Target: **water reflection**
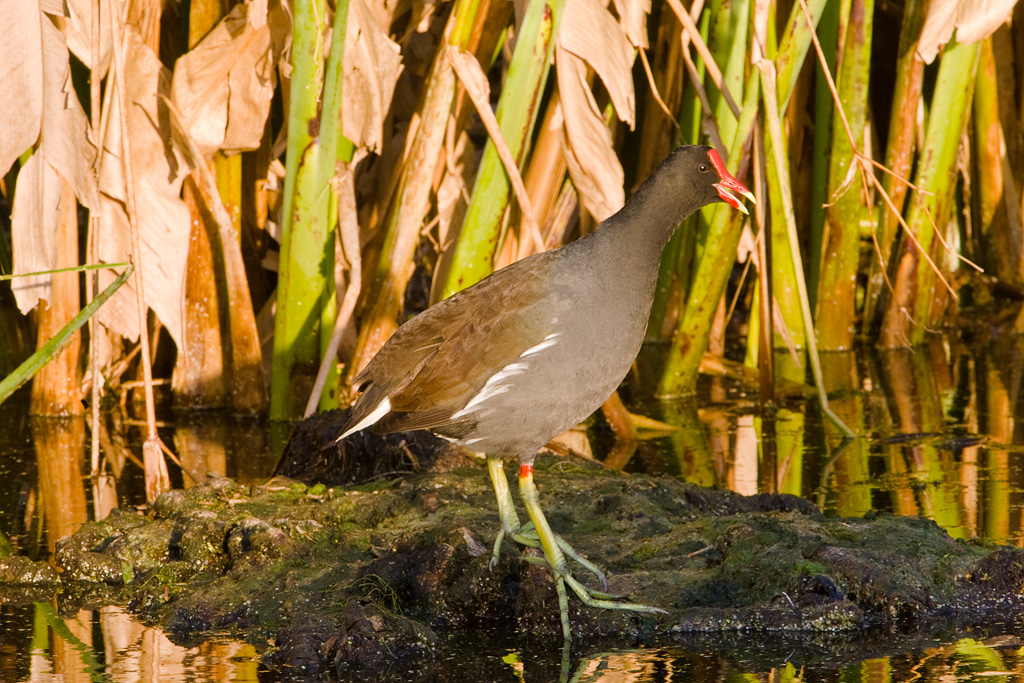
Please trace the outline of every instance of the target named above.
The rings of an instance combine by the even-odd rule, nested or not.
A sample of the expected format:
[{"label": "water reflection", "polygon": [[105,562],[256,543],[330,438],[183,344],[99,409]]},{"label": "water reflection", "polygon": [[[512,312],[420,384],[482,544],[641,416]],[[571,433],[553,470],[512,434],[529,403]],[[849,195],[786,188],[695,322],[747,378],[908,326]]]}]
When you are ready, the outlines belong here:
[{"label": "water reflection", "polygon": [[[1007,337],[977,350],[940,338],[917,350],[822,355],[822,368],[832,410],[861,437],[845,442],[836,428],[822,418],[815,399],[797,384],[805,370],[783,355],[776,364],[782,384],[777,410],[764,414],[756,404],[757,387],[735,377],[703,378],[699,400],[647,404],[638,410],[677,428],[632,446],[594,450],[610,465],[658,474],[667,472],[692,483],[729,488],[741,493],[782,492],[805,496],[831,515],[858,516],[874,511],[930,517],[955,537],[981,537],[995,543],[1024,544],[1024,472],[1018,455],[1024,448],[1018,419],[1024,366],[1024,339]],[[1020,643],[1014,640],[955,639],[901,652],[889,651],[841,664],[780,656],[771,664],[747,661],[709,647],[586,651],[584,646],[563,673],[548,650],[541,656],[515,650],[507,634],[499,645],[469,654],[463,644],[455,648],[456,665],[443,652],[427,669],[403,673],[393,680],[456,680],[484,667],[498,680],[650,681],[822,680],[905,681],[960,681],[1022,674]],[[24,404],[0,404],[0,550],[45,560],[59,538],[76,530],[86,519],[103,519],[112,508],[138,505],[143,498],[139,437],[126,415],[107,415],[101,427],[100,475],[91,477],[86,418],[26,418]],[[0,680],[272,680],[257,668],[254,648],[228,639],[214,639],[192,649],[173,644],[161,630],[142,626],[115,606],[59,614],[50,603],[20,603],[0,594]],[[269,429],[213,413],[182,419],[164,433],[188,474],[172,473],[185,488],[212,473],[252,483],[268,475],[275,461]]]},{"label": "water reflection", "polygon": [[[659,436],[642,445],[632,468],[658,473],[651,450],[663,454],[664,469],[691,483],[728,488],[741,493],[780,492],[797,494],[816,502],[826,513],[857,517],[873,511],[929,517],[957,538],[982,537],[997,543],[1024,544],[1023,498],[1024,472],[1012,455],[1020,451],[1024,440],[1017,427],[1024,362],[1024,338],[1000,339],[976,352],[938,337],[919,350],[823,354],[821,360],[831,408],[847,426],[863,436],[844,443],[838,428],[822,418],[814,399],[783,390],[776,413],[763,415],[751,399],[756,388],[719,376],[707,382],[699,400],[645,404],[644,410],[679,429],[669,436]],[[794,379],[791,357],[779,356],[780,377]]]},{"label": "water reflection", "polygon": [[[767,637],[763,634],[687,637],[685,645],[604,649],[582,645],[564,662],[557,651],[536,643],[523,649],[506,649],[497,644],[495,633],[486,633],[480,642],[443,642],[434,659],[409,668],[400,664],[371,678],[380,681],[495,681],[599,683],[736,683],[740,681],[854,681],[868,683],[1020,680],[1024,673],[1024,650],[1017,636],[963,637],[943,641],[911,635],[881,645],[870,636],[820,637],[819,642]],[[106,681],[113,683],[147,681],[236,682],[285,680],[259,666],[257,651],[252,645],[217,637],[191,648],[172,643],[159,629],[139,625],[120,609],[111,607],[59,617],[48,602],[0,610],[0,678],[5,681]],[[339,680],[368,680],[365,673],[338,672]],[[866,654],[888,646],[890,655]],[[17,655],[16,650],[29,653],[27,657]]]},{"label": "water reflection", "polygon": [[[251,645],[223,638],[214,638],[196,647],[186,648],[171,642],[160,629],[141,626],[120,608],[106,607],[96,611],[81,610],[70,616],[59,617],[50,603],[37,603],[18,608],[7,605],[0,613],[0,630],[3,634],[3,646],[0,650],[0,678],[5,681],[57,682],[70,683],[93,681],[125,682],[152,681],[168,682],[183,681],[257,681],[257,653]],[[20,656],[16,650],[29,653],[27,657]]]},{"label": "water reflection", "polygon": [[83,476],[83,468],[85,449],[85,422],[83,417],[53,418],[31,417],[31,427],[40,484],[32,490],[29,506],[39,505],[43,513],[42,517],[46,530],[47,548],[52,554],[57,539],[74,533],[88,518]]},{"label": "water reflection", "polygon": [[645,650],[622,650],[599,654],[581,663],[570,680],[576,683],[652,683],[773,682],[835,680],[862,683],[890,683],[897,681],[943,682],[948,681],[1000,681],[1019,680],[1024,673],[1020,640],[1013,638],[1001,637],[983,641],[965,638],[949,644],[895,657],[868,658],[853,664],[836,666],[824,661],[816,665],[786,663],[764,669],[752,670],[735,661],[730,661],[708,654],[698,654],[678,648],[656,648]]}]

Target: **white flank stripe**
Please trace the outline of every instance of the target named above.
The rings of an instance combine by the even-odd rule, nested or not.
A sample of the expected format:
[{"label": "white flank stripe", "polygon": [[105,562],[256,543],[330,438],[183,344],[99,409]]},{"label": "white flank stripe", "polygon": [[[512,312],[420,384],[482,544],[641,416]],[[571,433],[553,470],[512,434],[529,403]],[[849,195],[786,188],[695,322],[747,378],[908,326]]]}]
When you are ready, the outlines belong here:
[{"label": "white flank stripe", "polygon": [[529,363],[523,362],[515,362],[506,366],[489,378],[479,392],[461,409],[452,415],[450,419],[458,419],[474,412],[481,403],[494,396],[505,393],[511,388],[507,380],[526,371]]},{"label": "white flank stripe", "polygon": [[534,346],[529,348],[522,353],[520,357],[523,358],[536,354],[554,345],[558,342],[558,338],[561,334],[556,332],[548,335],[541,342]]},{"label": "white flank stripe", "polygon": [[374,424],[390,411],[390,403],[389,398],[385,397],[373,410],[373,411],[362,420],[339,436],[335,441],[339,441],[354,433],[362,430]]},{"label": "white flank stripe", "polygon": [[508,365],[490,378],[488,380],[485,386],[499,383],[510,377],[524,373],[528,366],[527,362],[516,362]]},{"label": "white flank stripe", "polygon": [[478,406],[484,401],[494,396],[506,393],[511,388],[507,385],[495,384],[487,383],[476,396],[474,396],[466,406],[452,415],[452,419],[460,418],[478,409]]}]

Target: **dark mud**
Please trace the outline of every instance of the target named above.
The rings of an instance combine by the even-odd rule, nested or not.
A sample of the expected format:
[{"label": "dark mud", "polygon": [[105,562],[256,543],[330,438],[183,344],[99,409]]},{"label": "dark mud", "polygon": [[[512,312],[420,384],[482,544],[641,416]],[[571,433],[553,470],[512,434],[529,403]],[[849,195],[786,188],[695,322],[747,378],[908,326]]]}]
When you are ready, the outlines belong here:
[{"label": "dark mud", "polygon": [[[397,662],[430,662],[440,648],[514,630],[549,643],[560,642],[557,600],[547,569],[523,559],[533,552],[506,541],[497,567],[488,568],[498,517],[484,463],[444,448],[415,453],[399,440],[392,471],[411,471],[352,486],[310,485],[280,478],[250,489],[225,478],[164,494],[147,514],[120,510],[59,542],[52,566],[15,557],[0,559],[0,598],[9,603],[56,595],[62,611],[112,603],[123,604],[185,644],[220,630],[243,631],[255,642],[271,644],[265,662],[274,669],[310,674],[385,669]],[[536,477],[550,522],[576,549],[607,570],[610,591],[670,612],[656,616],[587,608],[570,597],[571,620],[576,643],[684,641],[712,631],[722,643],[771,637],[804,642],[865,642],[865,634],[898,634],[934,626],[945,629],[1012,622],[1024,613],[1024,552],[955,540],[929,520],[880,515],[856,519],[826,518],[809,501],[786,495],[743,496],[684,484],[672,478],[619,474],[577,459],[541,457]],[[593,578],[580,568],[575,575],[592,586]]]}]

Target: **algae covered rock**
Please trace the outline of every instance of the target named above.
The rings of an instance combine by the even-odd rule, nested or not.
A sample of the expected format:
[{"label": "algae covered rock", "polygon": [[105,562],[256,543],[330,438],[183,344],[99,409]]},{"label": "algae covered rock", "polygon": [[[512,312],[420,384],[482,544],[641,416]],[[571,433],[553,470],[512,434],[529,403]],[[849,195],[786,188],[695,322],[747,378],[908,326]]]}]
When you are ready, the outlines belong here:
[{"label": "algae covered rock", "polygon": [[[148,513],[121,511],[59,542],[54,559],[65,591],[86,584],[109,586],[102,599],[126,604],[145,620],[160,623],[175,640],[193,641],[219,629],[244,630],[256,641],[277,643],[270,661],[307,670],[339,672],[374,666],[386,657],[428,658],[436,639],[461,633],[524,628],[535,635],[561,638],[554,584],[536,552],[505,541],[498,564],[490,566],[492,543],[499,523],[484,465],[461,459],[449,470],[336,488],[278,480],[251,489],[222,478],[163,495]],[[931,521],[885,515],[853,519],[826,517],[807,501],[790,496],[745,496],[681,483],[674,478],[613,473],[583,462],[541,459],[537,478],[551,523],[576,548],[608,573],[609,592],[667,609],[668,615],[653,616],[587,608],[570,597],[570,615],[575,637],[654,638],[700,632],[827,633],[902,626],[953,617],[958,624],[980,623],[996,614],[1003,620],[1023,612],[1024,553],[953,539]],[[0,564],[0,578],[32,575],[29,567],[4,574]]]}]

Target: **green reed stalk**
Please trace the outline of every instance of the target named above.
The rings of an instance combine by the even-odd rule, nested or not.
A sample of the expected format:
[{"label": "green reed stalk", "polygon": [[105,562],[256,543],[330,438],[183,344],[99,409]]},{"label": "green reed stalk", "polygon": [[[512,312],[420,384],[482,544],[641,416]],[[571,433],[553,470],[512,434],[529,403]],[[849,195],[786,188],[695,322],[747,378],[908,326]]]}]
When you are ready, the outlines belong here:
[{"label": "green reed stalk", "polygon": [[[498,104],[496,115],[503,136],[513,156],[522,166],[537,117],[549,70],[565,0],[539,0],[528,4]],[[508,206],[511,187],[508,177],[492,141],[488,140],[478,170],[475,184],[449,272],[441,291],[443,299],[479,281],[493,270],[493,256],[499,244],[503,217]]]},{"label": "green reed stalk", "polygon": [[[864,194],[846,127],[837,115],[832,122],[832,139],[829,174],[829,207],[826,212],[826,219],[816,301],[815,325],[820,350],[846,350],[852,346],[855,333],[857,276],[860,258],[860,239],[862,228],[871,219],[871,208]],[[854,136],[860,136],[868,123],[869,105],[868,97],[874,0],[852,0],[845,30],[836,84],[840,101]]]},{"label": "green reed stalk", "polygon": [[931,104],[915,185],[928,190],[929,194],[913,198],[907,217],[908,227],[915,239],[905,238],[897,277],[894,282],[895,296],[887,308],[878,344],[888,348],[923,343],[927,330],[932,329],[940,322],[942,300],[947,293],[936,273],[936,259],[944,253],[942,244],[936,237],[936,230],[946,231],[954,208],[957,179],[957,153],[969,110],[975,71],[980,51],[980,42],[966,45],[951,41],[943,52]]},{"label": "green reed stalk", "polygon": [[[323,151],[315,134],[322,83],[322,23],[327,15],[327,0],[304,0],[294,4],[291,86],[287,128],[288,141],[282,217],[282,233],[271,383],[270,418],[276,420],[290,420],[300,416],[319,364],[320,339],[319,326],[325,295],[332,287],[333,253],[326,252],[330,237],[329,190],[320,173]],[[326,153],[333,156],[333,148]]]},{"label": "green reed stalk", "polygon": [[[71,342],[73,336],[89,319],[127,280],[135,269],[131,264],[114,264],[118,266],[126,266],[124,272],[87,305],[51,338],[9,375],[0,380],[0,404],[17,389],[32,378],[35,374]],[[55,271],[60,272],[93,269],[99,266],[87,266]],[[112,267],[106,264],[102,267]]]}]

